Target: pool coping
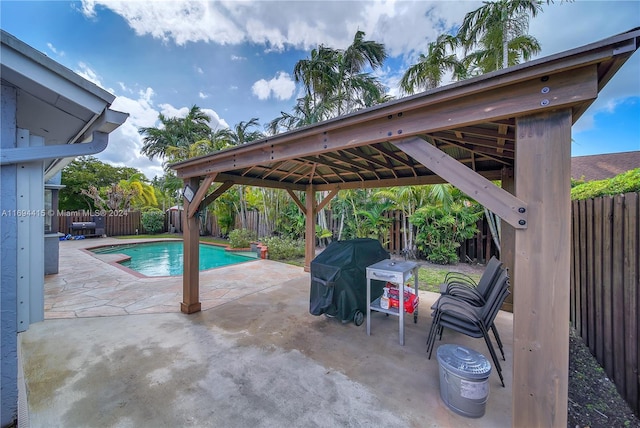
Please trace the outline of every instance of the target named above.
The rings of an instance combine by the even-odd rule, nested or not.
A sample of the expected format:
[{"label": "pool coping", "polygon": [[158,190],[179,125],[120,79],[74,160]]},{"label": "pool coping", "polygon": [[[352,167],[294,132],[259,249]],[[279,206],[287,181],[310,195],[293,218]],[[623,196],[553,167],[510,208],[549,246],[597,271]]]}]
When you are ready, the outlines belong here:
[{"label": "pool coping", "polygon": [[[115,267],[138,278],[175,278],[183,275],[163,275],[153,276],[145,275],[137,271],[122,265],[121,262],[129,260],[132,257],[122,253],[116,253],[102,254],[96,253],[92,250],[103,248],[111,248],[120,246],[131,245],[149,244],[163,242],[183,242],[183,239],[172,238],[152,239],[153,240],[143,241],[134,241],[128,244],[105,244],[83,248],[79,250],[105,263]],[[249,248],[239,249],[232,249],[227,245],[218,244],[209,242],[199,241],[199,244],[213,246],[222,248],[229,252],[251,252]],[[252,260],[248,260],[236,263],[230,265],[218,266],[203,270],[199,272],[206,272],[237,264],[241,264],[253,262],[261,258],[257,256]],[[250,257],[242,255],[245,257]]]}]

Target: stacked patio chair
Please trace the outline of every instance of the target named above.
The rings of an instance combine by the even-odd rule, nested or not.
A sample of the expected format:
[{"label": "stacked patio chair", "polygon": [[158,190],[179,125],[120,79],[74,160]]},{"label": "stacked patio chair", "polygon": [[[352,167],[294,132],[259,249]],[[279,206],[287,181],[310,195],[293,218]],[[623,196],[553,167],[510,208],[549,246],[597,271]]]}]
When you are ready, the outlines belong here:
[{"label": "stacked patio chair", "polygon": [[442,338],[443,328],[446,327],[471,337],[478,338],[484,338],[501,381],[502,386],[505,387],[500,363],[488,333],[489,329],[493,332],[504,361],[505,357],[501,340],[494,323],[497,314],[509,293],[509,277],[506,269],[499,264],[491,264],[495,272],[486,272],[482,276],[489,275],[493,277],[493,281],[484,284],[482,278],[478,285],[482,282],[484,294],[479,293],[477,288],[472,288],[462,285],[457,294],[442,294],[432,307],[433,311],[432,316],[433,320],[427,341],[427,349],[430,360],[435,340],[438,335]]},{"label": "stacked patio chair", "polygon": [[[503,263],[493,256],[488,263],[480,279],[477,283],[470,276],[457,272],[448,272],[445,277],[444,282],[440,287],[441,294],[445,294],[452,295],[476,304],[480,305],[488,294],[489,288],[494,282],[503,267]],[[432,308],[435,309],[435,304]]]},{"label": "stacked patio chair", "polygon": [[[480,279],[477,283],[470,276],[457,272],[448,272],[445,277],[444,282],[440,287],[440,291],[442,295],[449,295],[468,302],[476,306],[483,306],[500,273],[505,270],[502,262],[493,255],[485,269]],[[491,329],[499,344],[502,352],[502,344],[496,327],[492,324]],[[431,309],[435,311],[438,301],[432,305]],[[442,332],[440,330],[440,337]]]}]

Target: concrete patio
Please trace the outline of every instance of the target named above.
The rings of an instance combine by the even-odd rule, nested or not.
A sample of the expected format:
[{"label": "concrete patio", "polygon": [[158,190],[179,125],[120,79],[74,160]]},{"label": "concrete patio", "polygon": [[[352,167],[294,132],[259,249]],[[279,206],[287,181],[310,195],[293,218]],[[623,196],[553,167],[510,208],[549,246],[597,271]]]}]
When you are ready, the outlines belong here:
[{"label": "concrete patio", "polygon": [[[182,278],[142,278],[86,253],[83,248],[122,240],[103,239],[61,242],[60,274],[48,276],[45,283],[45,321],[31,326],[27,332],[20,334],[20,348],[28,406],[22,405],[20,427],[180,427],[382,426],[403,427],[511,427],[512,337],[512,314],[501,312],[496,322],[505,346],[506,362],[502,362],[506,388],[502,388],[496,372],[488,378],[491,390],[484,418],[466,418],[451,411],[440,398],[439,369],[435,355],[427,360],[425,341],[431,321],[428,308],[437,296],[433,293],[421,292],[421,312],[415,325],[410,316],[405,319],[405,347],[398,344],[398,318],[372,314],[372,336],[366,336],[366,327],[309,315],[309,275],[300,268],[264,259],[204,272],[200,274],[202,312],[186,316],[179,311],[182,289]],[[489,356],[484,342],[445,330],[442,343],[457,343]]]}]

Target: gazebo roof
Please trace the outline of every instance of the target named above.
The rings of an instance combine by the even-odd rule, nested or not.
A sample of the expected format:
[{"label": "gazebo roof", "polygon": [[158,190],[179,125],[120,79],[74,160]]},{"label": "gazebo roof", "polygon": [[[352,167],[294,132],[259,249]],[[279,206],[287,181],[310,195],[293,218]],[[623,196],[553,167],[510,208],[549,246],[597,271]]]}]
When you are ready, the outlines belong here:
[{"label": "gazebo roof", "polygon": [[[513,296],[514,327],[512,417],[513,426],[566,426],[568,375],[569,295],[571,243],[570,180],[571,126],[597,98],[599,92],[640,45],[640,29],[635,29],[593,44],[402,99],[283,134],[171,165],[195,194],[185,193],[183,302],[180,310],[185,313],[200,312],[198,265],[198,227],[196,213],[236,183],[286,189],[305,216],[305,267],[309,266],[315,252],[315,216],[340,189],[449,182],[502,218],[501,260],[508,266]],[[316,203],[316,191],[329,191],[322,201]],[[304,205],[293,190],[305,191]],[[212,182],[223,183],[207,196]],[[502,189],[490,182],[502,178]]]},{"label": "gazebo roof", "polygon": [[318,190],[377,187],[438,183],[447,181],[400,148],[403,141],[419,138],[488,179],[499,179],[504,168],[514,168],[514,153],[516,149],[516,117],[571,107],[574,123],[594,101],[599,92],[637,48],[640,41],[640,32],[637,28],[592,44],[379,105],[344,116],[225,150],[171,165],[180,178],[210,176],[215,181],[303,191],[310,183]]}]

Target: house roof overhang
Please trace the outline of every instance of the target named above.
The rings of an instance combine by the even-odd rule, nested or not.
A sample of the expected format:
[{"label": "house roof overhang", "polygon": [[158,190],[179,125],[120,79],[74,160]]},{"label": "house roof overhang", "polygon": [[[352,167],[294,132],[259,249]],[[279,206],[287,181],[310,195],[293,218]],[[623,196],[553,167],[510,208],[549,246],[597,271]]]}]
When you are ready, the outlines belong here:
[{"label": "house roof overhang", "polygon": [[637,48],[640,42],[640,29],[637,28],[592,44],[393,101],[330,120],[210,154],[170,165],[179,178],[208,177],[214,181],[302,191],[310,184],[317,190],[364,188],[441,183],[447,181],[399,147],[417,139],[432,146],[490,180],[499,179],[504,169],[514,167],[514,154],[516,150],[516,119],[523,116],[561,109],[571,109],[574,123],[596,99],[600,91]]},{"label": "house roof overhang", "polygon": [[[43,136],[45,146],[60,146],[94,141],[94,133],[107,134],[113,131],[127,119],[128,114],[108,109],[116,97],[70,70],[6,32],[1,30],[1,41],[0,50],[1,66],[0,73],[2,84],[17,88],[17,96],[16,127],[30,131],[31,135]],[[72,150],[65,148],[57,157],[55,149],[50,149],[51,155],[45,162],[45,174],[48,179],[62,168],[66,162],[61,162],[62,158],[84,154],[84,149]],[[94,144],[103,149],[107,146],[102,144]]]}]

